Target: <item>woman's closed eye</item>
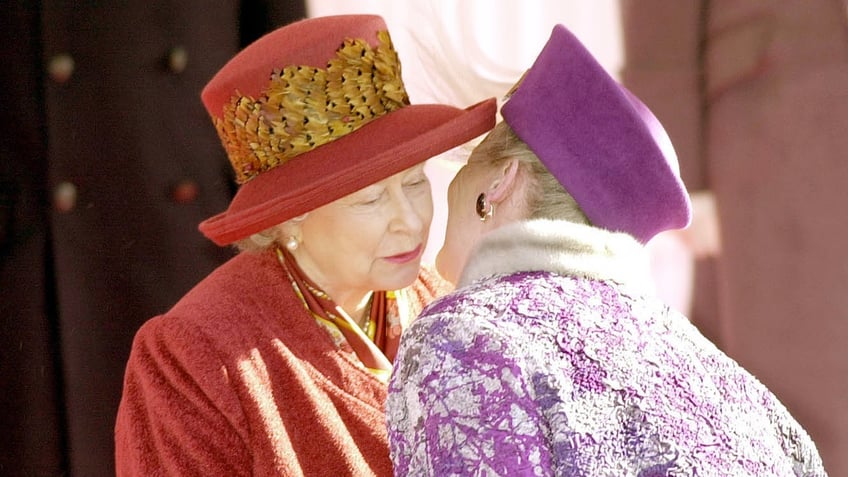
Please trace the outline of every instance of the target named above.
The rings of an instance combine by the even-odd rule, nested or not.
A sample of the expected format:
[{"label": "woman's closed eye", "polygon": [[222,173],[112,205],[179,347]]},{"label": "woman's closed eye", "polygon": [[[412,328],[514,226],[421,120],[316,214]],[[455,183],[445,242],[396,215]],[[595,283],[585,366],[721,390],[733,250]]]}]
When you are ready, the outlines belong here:
[{"label": "woman's closed eye", "polygon": [[357,201],[355,205],[363,206],[374,205],[381,201],[381,199],[385,196],[385,192],[377,194],[372,194],[364,197]]},{"label": "woman's closed eye", "polygon": [[421,176],[419,177],[413,178],[405,182],[404,183],[404,187],[409,188],[413,188],[429,184],[429,179],[425,176]]}]

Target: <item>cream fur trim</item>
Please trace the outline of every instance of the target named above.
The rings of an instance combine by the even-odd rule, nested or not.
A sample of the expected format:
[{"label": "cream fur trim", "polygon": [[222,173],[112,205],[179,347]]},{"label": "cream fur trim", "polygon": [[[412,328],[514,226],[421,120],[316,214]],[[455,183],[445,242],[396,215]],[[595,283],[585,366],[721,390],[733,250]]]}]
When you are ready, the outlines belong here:
[{"label": "cream fur trim", "polygon": [[654,294],[654,287],[649,267],[648,257],[644,247],[630,235],[610,232],[599,228],[557,220],[530,220],[503,226],[485,235],[472,252],[460,278],[458,286],[466,285],[478,279],[493,275],[533,271],[547,271],[565,275],[612,281],[635,292]]}]

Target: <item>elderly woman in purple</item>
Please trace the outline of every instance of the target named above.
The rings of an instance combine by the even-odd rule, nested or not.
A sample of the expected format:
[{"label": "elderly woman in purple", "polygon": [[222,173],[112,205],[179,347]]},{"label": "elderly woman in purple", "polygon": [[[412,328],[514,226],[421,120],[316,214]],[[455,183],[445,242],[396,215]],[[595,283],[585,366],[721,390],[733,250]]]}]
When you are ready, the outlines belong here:
[{"label": "elderly woman in purple", "polygon": [[436,261],[442,275],[458,284],[456,292],[430,305],[402,338],[387,401],[390,447],[396,475],[767,476],[825,476],[815,443],[769,390],[699,333],[686,319],[654,297],[643,245],[659,232],[687,226],[691,215],[688,196],[678,174],[676,157],[662,126],[639,100],[616,83],[572,34],[560,25],[503,107],[503,120],[477,148],[449,187],[449,216],[445,243]]}]

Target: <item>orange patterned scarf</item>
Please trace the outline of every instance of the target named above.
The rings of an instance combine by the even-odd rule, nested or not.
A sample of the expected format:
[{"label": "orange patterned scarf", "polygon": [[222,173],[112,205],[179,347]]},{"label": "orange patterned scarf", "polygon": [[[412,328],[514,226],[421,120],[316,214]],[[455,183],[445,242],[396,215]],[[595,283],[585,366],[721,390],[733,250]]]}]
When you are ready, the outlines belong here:
[{"label": "orange patterned scarf", "polygon": [[[372,296],[369,317],[362,328],[324,292],[315,283],[310,280],[297,264],[293,256],[287,251],[278,247],[276,251],[278,259],[292,283],[293,288],[303,302],[306,308],[320,324],[324,325],[336,339],[337,344],[344,350],[353,352],[367,369],[386,382],[391,372],[391,361],[394,357],[392,351],[396,351],[400,334],[389,332],[387,321],[389,293],[382,291],[375,291]],[[392,356],[386,357],[387,349]]]}]

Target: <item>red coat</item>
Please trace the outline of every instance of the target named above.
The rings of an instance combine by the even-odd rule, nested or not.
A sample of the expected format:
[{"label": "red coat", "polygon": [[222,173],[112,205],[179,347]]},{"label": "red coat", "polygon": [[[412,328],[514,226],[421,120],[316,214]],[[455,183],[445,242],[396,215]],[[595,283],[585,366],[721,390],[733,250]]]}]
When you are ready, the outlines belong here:
[{"label": "red coat", "polygon": [[[302,305],[273,252],[259,254],[241,253],[216,270],[166,313],[147,322],[136,335],[126,373],[125,384],[116,427],[117,469],[121,476],[143,476],[168,474],[207,476],[392,475],[384,417],[386,385],[357,363],[356,356],[340,350]],[[418,281],[409,290],[410,313],[416,315],[435,294],[446,291],[440,279],[423,269]]]},{"label": "red coat", "polygon": [[715,193],[721,226],[722,252],[716,263],[716,289],[697,287],[695,297],[718,297],[710,313],[694,316],[728,353],[772,389],[813,437],[830,475],[848,475],[848,354],[843,350],[848,339],[848,266],[844,255],[848,228],[848,190],[848,3],[844,0],[703,0],[692,2],[669,2],[662,0],[631,0],[623,3],[627,61],[624,82],[651,107],[666,126],[678,152],[684,180],[692,190],[707,189]]}]

